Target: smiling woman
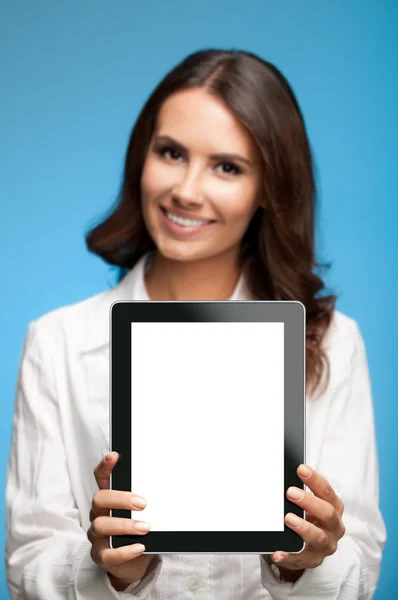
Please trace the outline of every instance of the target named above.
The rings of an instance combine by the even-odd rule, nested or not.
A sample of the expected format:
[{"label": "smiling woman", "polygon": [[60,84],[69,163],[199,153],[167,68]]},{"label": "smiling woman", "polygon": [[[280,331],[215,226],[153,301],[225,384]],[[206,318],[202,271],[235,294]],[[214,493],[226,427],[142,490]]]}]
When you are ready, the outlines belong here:
[{"label": "smiling woman", "polygon": [[210,50],[192,54],[173,69],[157,86],[142,109],[133,128],[128,146],[118,205],[110,215],[86,235],[87,248],[110,264],[119,266],[121,279],[147,252],[158,250],[151,255],[151,267],[146,274],[146,285],[152,300],[229,299],[243,271],[251,298],[263,300],[299,300],[305,305],[307,318],[306,366],[308,390],[313,391],[322,381],[326,388],[328,377],[328,358],[322,346],[322,340],[331,322],[336,295],[322,293],[325,287],[318,271],[327,265],[317,264],[314,243],[316,193],[311,152],[303,118],[296,98],[286,79],[274,65],[249,52]]},{"label": "smiling woman", "polygon": [[[122,183],[115,209],[86,235],[87,248],[107,263],[120,267],[119,283],[111,290],[48,314],[30,324],[21,363],[6,495],[8,524],[7,561],[9,587],[13,599],[108,600],[130,596],[156,600],[186,597],[186,588],[196,591],[197,597],[236,600],[255,598],[333,600],[370,600],[377,584],[386,531],[379,509],[377,457],[371,391],[364,343],[355,321],[335,309],[336,295],[326,292],[314,251],[316,193],[311,152],[300,107],[287,80],[274,65],[249,52],[210,49],[191,54],[169,72],[150,95],[133,127],[127,149]],[[117,300],[297,300],[306,308],[307,465],[297,465],[297,475],[309,489],[288,488],[286,497],[307,512],[304,520],[288,512],[284,525],[296,531],[307,545],[299,555],[276,550],[272,556],[240,555],[179,556],[145,555],[145,544],[110,548],[110,535],[148,533],[151,524],[110,516],[110,509],[141,510],[148,500],[126,491],[110,489],[110,476],[119,458],[110,448],[103,434],[109,424],[108,370],[109,366],[109,308]],[[240,488],[230,501],[240,507],[246,491]],[[267,477],[266,462],[260,477]]]}]

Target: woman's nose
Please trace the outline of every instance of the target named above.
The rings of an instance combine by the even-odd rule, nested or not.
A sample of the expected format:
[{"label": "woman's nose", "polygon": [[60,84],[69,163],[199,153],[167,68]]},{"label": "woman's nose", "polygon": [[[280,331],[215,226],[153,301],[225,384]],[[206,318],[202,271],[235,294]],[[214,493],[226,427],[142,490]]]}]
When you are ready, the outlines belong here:
[{"label": "woman's nose", "polygon": [[196,168],[191,170],[187,169],[184,175],[182,175],[181,179],[172,191],[172,199],[180,205],[183,206],[199,206],[203,203],[202,180],[200,169]]}]

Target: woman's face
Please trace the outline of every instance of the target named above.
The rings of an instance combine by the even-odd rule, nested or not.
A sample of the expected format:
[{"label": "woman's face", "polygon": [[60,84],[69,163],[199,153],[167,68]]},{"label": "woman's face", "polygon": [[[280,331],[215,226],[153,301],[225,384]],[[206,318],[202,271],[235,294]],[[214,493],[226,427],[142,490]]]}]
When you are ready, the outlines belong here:
[{"label": "woman's face", "polygon": [[258,152],[251,136],[225,104],[202,89],[197,88],[178,92],[167,99],[159,112],[156,129],[152,138],[143,169],[141,181],[141,193],[143,213],[146,226],[160,253],[169,259],[182,261],[201,260],[227,252],[238,252],[241,240],[258,206],[261,183],[261,166]]}]

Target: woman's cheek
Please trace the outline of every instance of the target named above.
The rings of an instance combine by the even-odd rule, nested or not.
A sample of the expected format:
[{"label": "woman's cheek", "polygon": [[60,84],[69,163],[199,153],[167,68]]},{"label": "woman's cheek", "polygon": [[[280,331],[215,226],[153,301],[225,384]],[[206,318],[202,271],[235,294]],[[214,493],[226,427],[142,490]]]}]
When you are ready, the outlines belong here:
[{"label": "woman's cheek", "polygon": [[141,182],[141,189],[143,198],[147,201],[153,197],[158,195],[160,191],[160,187],[158,182],[160,181],[158,172],[159,170],[152,162],[148,162],[144,168],[142,175]]},{"label": "woman's cheek", "polygon": [[178,166],[172,166],[163,164],[155,160],[153,160],[148,162],[143,172],[141,181],[142,193],[148,201],[154,198],[163,197],[170,193],[178,183],[179,177],[179,171]]},{"label": "woman's cheek", "polygon": [[248,194],[247,188],[243,186],[238,186],[232,193],[225,194],[222,198],[218,198],[217,204],[219,213],[225,221],[245,221],[250,220],[254,209],[254,197],[252,193]]}]

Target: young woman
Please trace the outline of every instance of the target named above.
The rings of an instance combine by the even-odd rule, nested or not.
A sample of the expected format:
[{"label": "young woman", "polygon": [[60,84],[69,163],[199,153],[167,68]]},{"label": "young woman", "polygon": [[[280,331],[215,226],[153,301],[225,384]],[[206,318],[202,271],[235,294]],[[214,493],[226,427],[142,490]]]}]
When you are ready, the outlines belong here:
[{"label": "young woman", "polygon": [[[378,506],[378,473],[371,393],[364,344],[356,322],[335,309],[336,296],[320,294],[324,288],[315,257],[314,234],[316,194],[310,148],[300,108],[287,81],[273,65],[248,52],[211,50],[191,54],[167,75],[150,96],[136,122],[129,141],[119,201],[111,214],[87,235],[88,249],[121,270],[116,287],[79,303],[53,311],[30,324],[21,359],[7,489],[8,531],[7,550],[8,584],[13,599],[92,600],[132,597],[156,600],[193,597],[229,600],[264,598],[281,599],[370,599],[375,589],[386,532]],[[123,533],[146,533],[150,525],[140,525],[139,520],[110,518],[110,508],[142,509],[147,501],[138,494],[109,489],[109,477],[118,459],[117,453],[108,454],[108,364],[109,352],[108,317],[110,304],[122,299],[159,300],[222,300],[231,299],[298,300],[306,306],[307,446],[308,465],[298,465],[298,474],[309,490],[287,489],[288,498],[307,511],[305,520],[286,514],[286,523],[308,543],[303,552],[294,556],[278,550],[271,556],[243,555],[146,555],[141,544],[111,550],[108,536]],[[241,489],[230,502],[241,503],[246,491]]]}]

